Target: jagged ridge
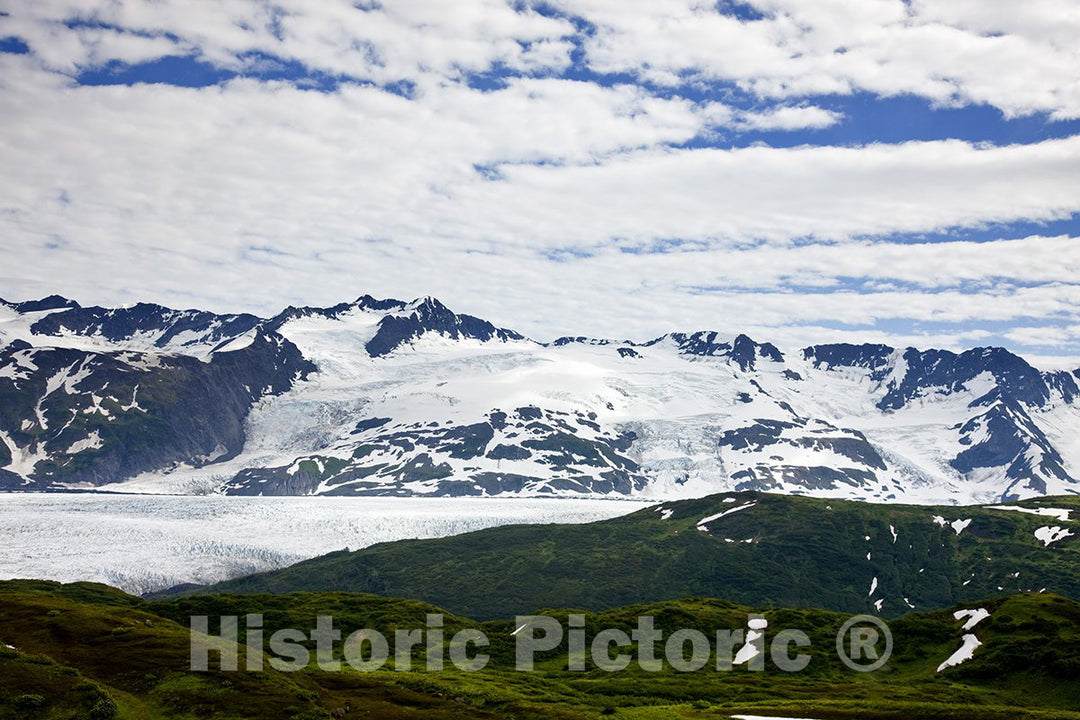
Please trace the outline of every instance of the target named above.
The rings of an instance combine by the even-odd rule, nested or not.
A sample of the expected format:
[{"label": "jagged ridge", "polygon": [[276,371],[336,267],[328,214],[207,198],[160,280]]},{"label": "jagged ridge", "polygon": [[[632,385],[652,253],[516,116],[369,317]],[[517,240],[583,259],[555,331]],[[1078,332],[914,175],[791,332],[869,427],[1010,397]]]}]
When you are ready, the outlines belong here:
[{"label": "jagged ridge", "polygon": [[1078,459],[1067,437],[1080,424],[1075,409],[1080,372],[1042,372],[1001,347],[955,352],[870,345],[817,345],[786,355],[772,344],[710,331],[670,333],[644,343],[568,336],[545,345],[476,317],[456,313],[432,297],[407,302],[364,297],[328,308],[291,307],[272,318],[171,309],[147,303],[116,309],[85,307],[55,295],[39,301],[0,304],[0,480],[6,487],[27,489],[106,484],[147,472],[164,473],[168,483],[209,464],[222,491],[247,494],[641,494],[657,497],[698,495],[717,490],[767,490],[859,498],[962,501],[1078,491]]}]

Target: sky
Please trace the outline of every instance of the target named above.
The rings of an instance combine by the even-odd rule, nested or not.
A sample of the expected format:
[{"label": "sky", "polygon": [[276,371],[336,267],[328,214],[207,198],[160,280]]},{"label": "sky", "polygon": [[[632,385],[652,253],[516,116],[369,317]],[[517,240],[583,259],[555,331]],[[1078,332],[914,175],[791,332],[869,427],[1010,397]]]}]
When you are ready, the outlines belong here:
[{"label": "sky", "polygon": [[785,347],[839,341],[951,348],[1003,345],[1050,366],[1080,366],[1080,2],[1073,0],[723,0],[387,1],[279,0],[0,0],[0,298],[22,300],[58,293],[90,305],[140,302],[269,315],[288,305],[332,305],[366,294],[407,299],[433,294],[449,306],[544,340],[580,334],[644,340],[672,330],[738,332]]}]

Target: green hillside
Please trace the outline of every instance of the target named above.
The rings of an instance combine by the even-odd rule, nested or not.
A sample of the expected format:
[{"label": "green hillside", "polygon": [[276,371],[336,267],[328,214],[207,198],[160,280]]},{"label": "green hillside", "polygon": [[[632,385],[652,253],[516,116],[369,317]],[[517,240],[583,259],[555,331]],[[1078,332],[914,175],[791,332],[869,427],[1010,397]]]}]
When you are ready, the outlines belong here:
[{"label": "green hillside", "polygon": [[[581,607],[595,610],[635,603],[694,596],[721,597],[748,605],[817,608],[895,616],[913,609],[939,608],[996,595],[1045,591],[1080,600],[1080,497],[1054,497],[1022,502],[1014,506],[1070,510],[1070,520],[997,508],[887,505],[743,492],[665,503],[618,518],[582,525],[531,525],[494,528],[447,538],[387,543],[352,552],[337,552],[276,571],[231,580],[205,590],[217,593],[279,593],[299,591],[365,592],[422,599],[474,618],[505,617],[540,607]],[[1074,533],[1047,546],[1034,532],[1054,526]],[[702,519],[728,513],[701,526]]]},{"label": "green hillside", "polygon": [[[781,628],[802,629],[813,640],[807,670],[789,674],[776,669],[716,671],[712,663],[694,673],[646,672],[636,667],[612,674],[589,665],[583,673],[567,671],[567,643],[539,658],[535,673],[513,671],[513,620],[478,622],[447,614],[447,635],[463,628],[479,628],[491,639],[489,666],[480,671],[402,672],[387,668],[373,673],[319,671],[313,664],[301,672],[189,672],[187,624],[191,615],[264,614],[267,633],[285,627],[312,628],[317,615],[331,615],[345,634],[366,626],[390,635],[393,629],[422,627],[427,613],[439,610],[424,603],[358,594],[203,596],[151,603],[102,586],[15,581],[0,584],[0,719],[53,720],[263,719],[316,720],[335,718],[620,718],[646,720],[665,718],[727,718],[739,713],[856,720],[950,718],[955,720],[1080,719],[1080,682],[1080,603],[1048,594],[1017,595],[969,605],[991,613],[973,630],[982,644],[969,661],[939,673],[935,668],[960,646],[961,624],[949,610],[910,613],[889,622],[896,643],[892,659],[880,670],[866,674],[849,671],[835,657],[833,640],[846,615],[822,610],[766,609],[768,640]],[[697,628],[708,635],[719,629],[745,627],[751,608],[707,598],[686,598],[585,614],[587,635],[608,627],[630,631],[640,615],[652,616],[665,637],[674,629]],[[546,613],[566,620],[566,610]],[[424,659],[417,651],[414,668]]]}]

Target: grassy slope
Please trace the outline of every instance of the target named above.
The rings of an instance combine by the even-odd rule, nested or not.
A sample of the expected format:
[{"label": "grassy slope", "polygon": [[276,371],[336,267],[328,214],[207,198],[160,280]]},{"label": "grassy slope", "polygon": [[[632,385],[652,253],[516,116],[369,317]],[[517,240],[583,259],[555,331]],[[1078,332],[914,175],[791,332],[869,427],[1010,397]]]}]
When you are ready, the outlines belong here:
[{"label": "grassy slope", "polygon": [[161,718],[315,720],[330,717],[327,711],[347,705],[366,708],[369,718],[454,718],[491,716],[464,714],[459,701],[436,697],[355,674],[319,679],[306,672],[289,674],[269,670],[261,673],[189,672],[189,635],[186,621],[181,625],[154,611],[144,601],[100,585],[17,581],[0,583],[0,639],[18,650],[0,649],[0,715],[1,719],[150,720]]},{"label": "grassy slope", "polygon": [[[873,611],[875,599],[885,599],[880,612],[893,617],[909,610],[904,598],[921,610],[997,595],[1042,590],[1080,599],[1080,523],[980,507],[937,507],[870,504],[745,492],[662,504],[672,515],[664,520],[654,508],[587,525],[543,525],[500,527],[448,538],[388,543],[353,552],[337,552],[280,570],[229,581],[209,588],[207,592],[353,591],[422,599],[476,618],[504,617],[540,606],[602,609],[633,603],[697,595],[726,598],[749,605],[820,607],[851,612]],[[1047,548],[1033,536],[1036,528],[1048,525],[1072,527],[1075,534]],[[1027,500],[1029,506],[1071,508],[1080,517],[1080,497]],[[695,528],[700,519],[751,502],[757,504],[710,523],[706,533]],[[932,521],[935,514],[948,520],[971,519],[961,535]],[[875,595],[868,595],[873,577],[879,578]]]},{"label": "grassy slope", "polygon": [[[975,631],[984,644],[971,661],[938,675],[935,667],[960,645],[961,626],[948,611],[907,614],[890,622],[896,641],[894,658],[878,673],[858,674],[845,670],[833,656],[833,638],[846,615],[821,610],[765,609],[772,631],[789,626],[807,631],[813,641],[811,665],[804,673],[788,675],[769,665],[765,672],[703,670],[693,673],[627,671],[611,675],[595,668],[572,674],[565,667],[565,646],[541,659],[536,673],[512,672],[513,644],[510,619],[480,623],[447,614],[447,634],[465,627],[481,627],[492,641],[490,667],[477,673],[441,672],[324,673],[312,668],[300,673],[189,673],[187,621],[191,615],[264,613],[268,633],[282,627],[311,628],[317,615],[331,614],[344,633],[370,626],[390,635],[395,627],[422,627],[426,613],[438,610],[424,603],[366,595],[304,593],[284,596],[203,596],[150,603],[101,586],[19,581],[0,584],[0,639],[20,649],[0,651],[0,718],[78,718],[82,720],[189,718],[212,720],[228,718],[327,718],[332,710],[350,707],[344,717],[385,718],[725,718],[736,712],[791,714],[802,717],[864,719],[927,717],[975,720],[1034,718],[1080,719],[1067,709],[1080,707],[1080,603],[1050,595],[1019,595],[977,604],[993,613]],[[710,635],[717,629],[745,627],[748,607],[700,597],[588,613],[587,632],[610,627],[632,630],[639,615],[652,615],[660,629],[697,628]]]}]

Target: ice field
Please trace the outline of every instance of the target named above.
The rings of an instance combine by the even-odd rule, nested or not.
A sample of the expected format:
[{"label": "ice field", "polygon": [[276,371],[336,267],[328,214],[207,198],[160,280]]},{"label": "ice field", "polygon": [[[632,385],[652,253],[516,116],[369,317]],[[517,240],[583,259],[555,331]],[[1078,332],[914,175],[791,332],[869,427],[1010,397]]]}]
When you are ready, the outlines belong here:
[{"label": "ice field", "polygon": [[641,502],[593,499],[254,497],[0,493],[0,579],[23,578],[101,582],[138,594],[186,583],[206,583],[276,568],[342,548],[355,549],[385,541],[446,536],[499,525],[554,522],[581,523],[620,515],[645,507]]}]

